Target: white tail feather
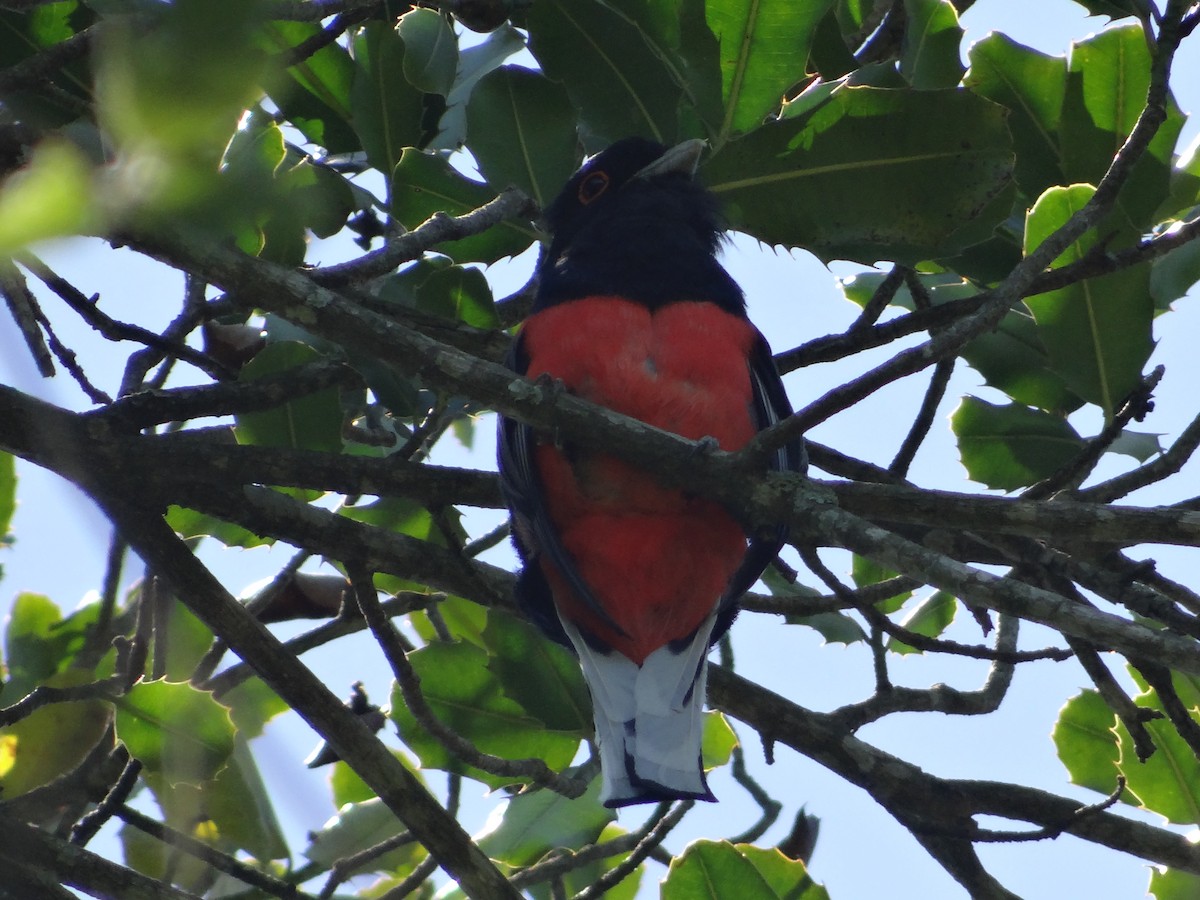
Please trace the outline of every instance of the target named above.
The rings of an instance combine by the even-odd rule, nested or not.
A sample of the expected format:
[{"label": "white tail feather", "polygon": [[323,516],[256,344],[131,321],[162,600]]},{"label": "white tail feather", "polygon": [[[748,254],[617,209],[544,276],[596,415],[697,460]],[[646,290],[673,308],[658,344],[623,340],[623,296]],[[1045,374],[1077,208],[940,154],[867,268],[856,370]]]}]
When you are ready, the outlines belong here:
[{"label": "white tail feather", "polygon": [[564,627],[579,655],[585,679],[592,694],[595,726],[603,773],[602,802],[610,806],[674,796],[710,798],[700,762],[709,639],[716,617],[711,617],[703,623],[687,646],[676,653],[667,645],[651,653],[640,667],[615,650],[604,654],[592,648],[571,622],[562,619]]}]

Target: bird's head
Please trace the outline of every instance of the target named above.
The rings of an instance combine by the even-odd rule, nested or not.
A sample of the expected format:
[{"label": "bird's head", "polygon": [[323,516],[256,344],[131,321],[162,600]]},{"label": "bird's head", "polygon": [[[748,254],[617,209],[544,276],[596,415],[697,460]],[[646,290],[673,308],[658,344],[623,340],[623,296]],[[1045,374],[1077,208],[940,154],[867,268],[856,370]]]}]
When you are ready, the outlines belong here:
[{"label": "bird's head", "polygon": [[696,138],[670,147],[641,137],[630,137],[616,142],[586,162],[569,180],[559,195],[544,211],[544,221],[553,238],[549,258],[555,260],[578,240],[594,240],[602,235],[610,242],[622,232],[636,234],[641,229],[672,227],[694,231],[706,248],[714,249],[723,229],[714,197],[693,179],[705,142]]}]

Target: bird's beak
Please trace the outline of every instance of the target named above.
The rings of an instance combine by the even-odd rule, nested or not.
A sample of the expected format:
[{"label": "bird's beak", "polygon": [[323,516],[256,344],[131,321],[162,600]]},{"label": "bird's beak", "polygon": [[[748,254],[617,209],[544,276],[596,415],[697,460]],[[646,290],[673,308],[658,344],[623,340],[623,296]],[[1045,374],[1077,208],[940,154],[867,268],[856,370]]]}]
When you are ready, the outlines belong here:
[{"label": "bird's beak", "polygon": [[691,139],[678,144],[668,149],[657,159],[637,172],[633,178],[644,179],[666,174],[678,173],[693,177],[707,142],[702,139]]}]

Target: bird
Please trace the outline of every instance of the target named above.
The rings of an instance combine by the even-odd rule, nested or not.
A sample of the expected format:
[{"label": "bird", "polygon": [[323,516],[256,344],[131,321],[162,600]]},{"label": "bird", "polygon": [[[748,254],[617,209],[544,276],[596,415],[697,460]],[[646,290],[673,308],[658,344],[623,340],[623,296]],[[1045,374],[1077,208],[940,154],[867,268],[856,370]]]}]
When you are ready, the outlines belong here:
[{"label": "bird", "polygon": [[[609,808],[684,798],[714,801],[700,760],[708,650],[732,624],[739,600],[777,555],[787,536],[784,526],[748,536],[736,519],[716,502],[661,483],[632,464],[589,448],[586,441],[545,435],[512,418],[499,417],[497,461],[521,567],[515,589],[517,603],[548,636],[576,652],[591,696],[602,783],[600,799]],[[716,258],[727,231],[716,197],[694,177],[706,142],[690,140],[669,148],[645,137],[619,139],[586,162],[542,213],[550,242],[538,264],[535,300],[507,355],[511,370],[707,446],[733,452],[793,412],[767,342],[748,318],[742,290]],[[805,465],[803,441],[797,438],[772,454],[769,469],[801,472]]]}]

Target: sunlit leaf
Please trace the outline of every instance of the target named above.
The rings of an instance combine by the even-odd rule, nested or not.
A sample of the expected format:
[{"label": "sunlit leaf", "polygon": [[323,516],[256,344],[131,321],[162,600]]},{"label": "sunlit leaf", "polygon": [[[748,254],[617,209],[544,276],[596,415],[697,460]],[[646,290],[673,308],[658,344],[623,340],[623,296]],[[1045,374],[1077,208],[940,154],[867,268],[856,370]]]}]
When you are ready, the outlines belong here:
[{"label": "sunlit leaf", "polygon": [[4,698],[4,706],[17,701],[40,683],[65,670],[85,644],[89,629],[94,625],[100,610],[100,603],[93,602],[82,607],[64,619],[57,605],[46,596],[22,591],[14,599],[8,613],[5,633],[4,659],[7,669],[7,679],[0,684],[0,693]]},{"label": "sunlit leaf", "polygon": [[550,202],[578,165],[580,158],[570,99],[563,87],[537,72],[517,66],[504,66],[484,76],[476,86],[467,105],[467,123],[472,152],[481,171],[495,191],[517,186],[543,207]]},{"label": "sunlit leaf", "polygon": [[1088,689],[1072,697],[1061,710],[1053,730],[1053,738],[1059,758],[1067,769],[1072,783],[1106,794],[1111,793],[1116,787],[1118,771],[1117,764],[1119,752],[1115,730],[1116,716],[1097,691]]},{"label": "sunlit leaf", "polygon": [[764,849],[745,844],[734,845],[726,841],[696,841],[689,845],[682,855],[673,859],[661,891],[661,900],[719,900],[733,896],[747,900],[829,900],[825,887],[813,882],[803,862],[790,859],[776,849]]},{"label": "sunlit leaf", "polygon": [[[916,634],[931,638],[939,637],[953,621],[958,607],[958,601],[953,595],[942,591],[937,591],[919,602],[905,617],[899,625]],[[911,646],[900,639],[894,637],[887,640],[886,649],[899,654],[922,653],[920,649]]]},{"label": "sunlit leaf", "polygon": [[90,165],[76,146],[55,140],[48,140],[38,146],[28,164],[0,182],[0,254],[9,255],[35,241],[80,233],[100,224],[101,216],[93,203],[93,174]]},{"label": "sunlit leaf", "polygon": [[234,749],[234,730],[228,709],[214,700],[211,693],[199,690],[186,683],[173,683],[159,680],[139,683],[117,702],[117,735],[128,746],[131,755],[142,762],[148,773],[166,779],[167,783],[181,782],[198,784],[212,777],[229,761]]},{"label": "sunlit leaf", "polygon": [[833,4],[833,0],[817,0],[800,4],[785,0],[760,0],[754,3],[745,3],[738,0],[711,0],[705,4],[707,23],[719,42],[722,93],[725,109],[719,142],[732,134],[748,132],[762,123],[768,114],[777,110],[786,91],[802,80],[813,36],[819,22]]},{"label": "sunlit leaf", "polygon": [[[1137,384],[1153,346],[1151,331],[1154,307],[1149,292],[1149,266],[1139,265],[1105,276],[1085,280],[1060,289],[1029,297],[1025,301],[1038,325],[1038,334],[1048,353],[1054,370],[1077,395],[1099,405],[1109,419]],[[1027,217],[1025,247],[1029,254],[1082,207],[1095,192],[1091,185],[1077,185],[1067,188],[1052,188],[1041,196]],[[1062,265],[1082,259],[1100,238],[1091,231],[1074,243],[1055,262]]]},{"label": "sunlit leaf", "polygon": [[662,58],[650,48],[638,26],[596,0],[543,0],[532,5],[528,18],[530,48],[547,76],[563,83],[580,113],[581,120],[602,144],[637,133],[671,145],[678,132],[678,105],[683,91]]},{"label": "sunlit leaf", "polygon": [[[293,125],[301,131],[308,140],[332,153],[347,153],[359,147],[360,143],[349,123],[352,116],[351,94],[355,65],[346,49],[335,42],[324,46],[287,70],[284,77],[277,77],[268,88],[271,99]],[[322,30],[318,24],[278,20],[268,23],[263,32],[263,39],[275,53],[283,52],[312,38]]]},{"label": "sunlit leaf", "polygon": [[1200,876],[1180,869],[1169,868],[1162,870],[1152,867],[1149,889],[1149,893],[1157,900],[1191,900],[1200,895]]},{"label": "sunlit leaf", "polygon": [[[1140,23],[1107,28],[1071,47],[1060,132],[1065,184],[1078,183],[1098,184],[1134,126],[1145,103],[1150,81],[1150,51]],[[1172,156],[1184,120],[1173,99],[1169,104],[1167,119],[1160,127],[1118,195],[1115,212],[1104,220],[1101,231],[1111,238],[1111,232],[1119,232],[1118,243],[1132,241],[1153,224],[1154,213],[1169,191]]]},{"label": "sunlit leaf", "polygon": [[15,458],[12,454],[0,452],[0,546],[5,546],[11,541],[10,534],[12,517],[16,507],[16,495],[17,479],[15,463]]},{"label": "sunlit leaf", "polygon": [[600,779],[596,778],[582,797],[572,800],[550,791],[541,791],[522,794],[509,801],[496,828],[479,840],[480,848],[490,856],[513,866],[529,865],[557,847],[576,849],[594,842],[604,827],[616,818],[615,813],[599,804]]},{"label": "sunlit leaf", "polygon": [[[881,258],[909,262],[949,255],[988,237],[994,227],[1008,215],[1013,157],[1003,108],[963,91],[914,91],[854,87],[841,89],[809,116],[770,123],[719,150],[702,170],[703,179],[721,200],[734,227],[768,243],[804,247],[825,259],[846,258],[872,264]],[[879,197],[888,197],[888,216],[879,215]]]},{"label": "sunlit leaf", "polygon": [[204,789],[205,808],[222,839],[247,852],[260,861],[285,858],[288,854],[287,843],[255,761],[244,736],[238,734],[230,761]]},{"label": "sunlit leaf", "polygon": [[417,292],[416,301],[417,308],[476,328],[485,329],[498,327],[499,322],[489,284],[480,269],[458,266],[453,266],[434,273],[422,283]]},{"label": "sunlit leaf", "polygon": [[1009,124],[1016,153],[1015,178],[1026,196],[1037,197],[1048,187],[1064,182],[1059,141],[1059,130],[1066,87],[1067,63],[1064,57],[1047,55],[1020,44],[1002,33],[992,33],[970,47],[970,69],[965,80],[965,85],[978,94],[1003,105],[1010,110]]},{"label": "sunlit leaf", "polygon": [[[1123,727],[1118,728],[1120,757],[1117,764],[1125,776],[1128,789],[1138,798],[1143,806],[1176,824],[1200,824],[1200,760],[1169,718],[1164,717],[1144,722],[1156,749],[1149,758],[1143,761],[1138,759],[1131,737]],[[1163,711],[1162,704],[1152,689],[1136,697],[1137,706]]]},{"label": "sunlit leaf", "polygon": [[[378,797],[361,802],[348,804],[340,808],[337,814],[318,831],[310,833],[310,842],[303,854],[310,860],[326,867],[395,836],[406,829],[404,824]],[[420,843],[412,842],[397,849],[365,860],[358,872],[385,872],[411,861],[415,853],[424,856]]]},{"label": "sunlit leaf", "polygon": [[[405,150],[393,174],[391,194],[393,215],[408,229],[412,230],[438,211],[457,217],[469,212],[494,199],[496,193],[484,185],[468,179],[459,173],[443,158],[411,148]],[[437,245],[437,250],[459,263],[474,261],[492,263],[506,256],[513,256],[525,250],[537,236],[530,225],[510,220],[477,235]]]},{"label": "sunlit leaf", "polygon": [[[297,398],[265,411],[240,413],[236,417],[236,434],[240,443],[246,444],[337,452],[342,448],[342,411],[336,386]],[[270,343],[242,368],[238,379],[247,382],[286,371],[321,358],[321,354],[307,345],[294,342]]]},{"label": "sunlit leaf", "polygon": [[[107,731],[112,720],[112,704],[104,700],[87,700],[48,704],[0,731],[0,791],[6,800],[22,795],[74,770],[96,746]],[[70,669],[44,679],[43,684],[48,687],[64,688],[92,682],[95,677],[93,673],[78,669]]]},{"label": "sunlit leaf", "polygon": [[701,757],[703,768],[707,771],[726,765],[731,761],[733,751],[738,745],[737,735],[723,714],[715,710],[705,712],[702,739]]},{"label": "sunlit leaf", "polygon": [[951,425],[957,439],[960,456],[970,478],[991,488],[1010,490],[1030,485],[1051,474],[1083,450],[1084,442],[1072,426],[1061,417],[1016,404],[997,406],[968,395],[951,416]]},{"label": "sunlit leaf", "polygon": [[404,43],[394,29],[383,22],[364,23],[353,43],[352,50],[355,68],[350,96],[353,124],[372,167],[389,174],[406,147],[420,145],[422,133],[423,93],[409,83],[404,74]]},{"label": "sunlit leaf", "polygon": [[957,10],[948,0],[904,0],[907,19],[904,46],[900,61],[900,72],[912,87],[923,90],[954,87],[959,83],[964,71],[959,54],[963,31],[959,24]]},{"label": "sunlit leaf", "polygon": [[491,656],[487,665],[500,681],[505,694],[521,705],[524,710],[552,729],[577,732],[582,736],[589,734],[592,728],[590,700],[576,659],[563,647],[548,640],[529,624],[497,609],[488,610],[487,624],[481,635]]},{"label": "sunlit leaf", "polygon": [[[501,683],[488,668],[488,654],[467,642],[447,643],[438,641],[409,654],[409,658],[422,683],[423,694],[435,716],[454,731],[483,752],[511,759],[534,757],[543,759],[552,769],[562,770],[571,760],[580,742],[579,734],[548,729],[505,694]],[[405,743],[418,754],[424,766],[462,772],[493,786],[520,782],[520,777],[491,775],[472,768],[453,756],[411,713],[398,687],[393,693],[391,714]]]},{"label": "sunlit leaf", "polygon": [[423,91],[447,95],[453,83],[458,65],[458,45],[453,29],[446,17],[431,9],[412,9],[400,17],[397,29],[398,33],[405,46],[403,69],[408,82]]}]

